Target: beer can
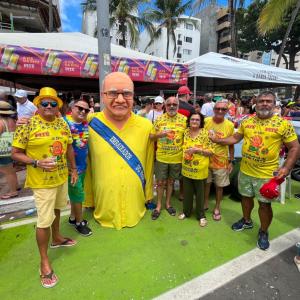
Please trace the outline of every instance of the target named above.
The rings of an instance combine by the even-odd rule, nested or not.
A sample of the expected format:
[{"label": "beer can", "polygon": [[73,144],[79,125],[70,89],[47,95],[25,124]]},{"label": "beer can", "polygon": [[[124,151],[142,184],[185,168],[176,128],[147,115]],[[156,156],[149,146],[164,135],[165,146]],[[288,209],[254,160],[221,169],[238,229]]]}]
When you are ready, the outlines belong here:
[{"label": "beer can", "polygon": [[4,51],[4,52],[1,59],[1,63],[5,65],[8,65],[10,61],[11,55],[13,54],[14,48],[10,47],[9,48],[5,48]]},{"label": "beer can", "polygon": [[62,60],[59,58],[55,58],[52,66],[52,69],[51,69],[53,73],[57,73],[59,72]]},{"label": "beer can", "polygon": [[98,67],[98,63],[96,62],[92,62],[89,72],[90,77],[91,76],[94,76],[96,74]]},{"label": "beer can", "polygon": [[8,69],[12,70],[16,70],[17,68],[19,57],[20,56],[16,54],[12,54],[10,58],[9,64],[8,65]]},{"label": "beer can", "polygon": [[55,52],[50,52],[47,59],[46,63],[46,67],[50,69],[52,67],[57,55],[57,53]]},{"label": "beer can", "polygon": [[85,72],[89,72],[91,65],[93,61],[93,57],[88,57],[86,61],[83,69]]},{"label": "beer can", "polygon": [[118,67],[118,72],[123,72],[124,68],[126,65],[126,61],[122,60],[121,60]]},{"label": "beer can", "polygon": [[129,73],[129,70],[130,68],[127,64],[124,68],[123,72],[127,74]]},{"label": "beer can", "polygon": [[156,78],[157,70],[157,68],[153,68],[150,76],[150,79],[153,80]]},{"label": "beer can", "polygon": [[148,77],[151,77],[151,74],[153,69],[155,65],[154,63],[150,63],[148,66],[148,68],[146,74]]}]

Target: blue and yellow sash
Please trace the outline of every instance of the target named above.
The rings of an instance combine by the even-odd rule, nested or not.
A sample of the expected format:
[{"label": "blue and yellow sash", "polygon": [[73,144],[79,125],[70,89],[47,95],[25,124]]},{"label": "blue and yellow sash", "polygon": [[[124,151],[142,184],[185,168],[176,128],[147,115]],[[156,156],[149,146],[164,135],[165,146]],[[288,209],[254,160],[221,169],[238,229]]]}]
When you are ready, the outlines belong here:
[{"label": "blue and yellow sash", "polygon": [[138,176],[142,184],[143,188],[145,187],[145,179],[143,167],[137,156],[133,153],[131,149],[126,145],[124,141],[117,136],[114,132],[101,121],[97,118],[93,118],[89,124],[90,127],[107,142],[108,142],[113,149],[121,156]]}]

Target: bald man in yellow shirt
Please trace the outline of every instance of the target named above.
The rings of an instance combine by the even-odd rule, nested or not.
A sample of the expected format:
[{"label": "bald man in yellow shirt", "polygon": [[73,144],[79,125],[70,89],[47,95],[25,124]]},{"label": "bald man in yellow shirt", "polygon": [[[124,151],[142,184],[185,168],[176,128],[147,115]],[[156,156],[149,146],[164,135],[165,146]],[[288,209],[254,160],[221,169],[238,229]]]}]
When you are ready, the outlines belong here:
[{"label": "bald man in yellow shirt", "polygon": [[102,112],[92,114],[88,116],[89,126],[89,163],[87,171],[85,184],[86,198],[84,206],[95,207],[94,218],[104,227],[120,229],[124,227],[134,227],[144,215],[146,210],[145,203],[153,198],[153,176],[154,146],[149,137],[153,127],[150,121],[132,113],[134,86],[129,76],[120,72],[114,72],[106,76],[103,83],[102,99],[105,106]]}]

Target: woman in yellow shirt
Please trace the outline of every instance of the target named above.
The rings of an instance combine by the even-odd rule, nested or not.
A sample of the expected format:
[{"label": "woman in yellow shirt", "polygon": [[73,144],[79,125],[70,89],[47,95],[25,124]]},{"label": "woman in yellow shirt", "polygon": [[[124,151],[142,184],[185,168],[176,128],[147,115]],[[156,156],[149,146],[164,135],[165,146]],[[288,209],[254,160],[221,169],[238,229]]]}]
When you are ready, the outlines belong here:
[{"label": "woman in yellow shirt", "polygon": [[183,211],[178,218],[182,220],[191,215],[193,204],[193,197],[196,196],[196,216],[199,221],[200,226],[203,227],[207,225],[204,208],[204,193],[205,181],[208,176],[209,158],[214,152],[214,143],[212,143],[208,136],[208,131],[203,128],[204,123],[203,118],[198,112],[190,116],[188,120],[188,127],[184,133],[182,169],[184,194],[183,207]]}]

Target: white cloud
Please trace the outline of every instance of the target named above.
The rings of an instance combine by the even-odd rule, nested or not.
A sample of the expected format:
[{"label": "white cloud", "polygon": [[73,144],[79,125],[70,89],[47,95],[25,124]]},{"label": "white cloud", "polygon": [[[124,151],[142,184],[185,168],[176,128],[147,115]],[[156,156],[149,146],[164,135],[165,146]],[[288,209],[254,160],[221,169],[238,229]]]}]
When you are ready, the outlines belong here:
[{"label": "white cloud", "polygon": [[62,22],[62,27],[63,31],[78,31],[78,28],[81,28],[81,24],[82,12],[81,6],[82,0],[60,0],[60,14]]}]

